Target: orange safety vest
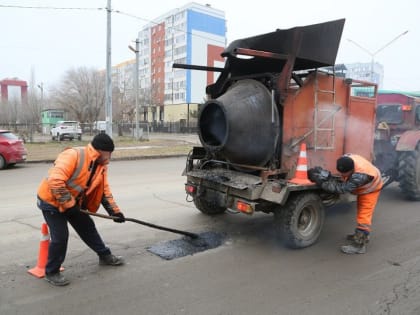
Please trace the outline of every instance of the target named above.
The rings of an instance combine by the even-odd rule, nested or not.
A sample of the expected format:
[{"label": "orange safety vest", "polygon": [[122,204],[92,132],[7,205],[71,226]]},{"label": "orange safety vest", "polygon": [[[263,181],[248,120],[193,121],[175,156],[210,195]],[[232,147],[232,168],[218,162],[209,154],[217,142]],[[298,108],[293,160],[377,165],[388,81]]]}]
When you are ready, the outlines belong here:
[{"label": "orange safety vest", "polygon": [[94,161],[100,156],[100,153],[93,148],[90,143],[84,148],[68,148],[60,153],[48,173],[48,177],[42,180],[38,189],[38,196],[45,202],[52,205],[57,208],[62,212],[75,205],[77,199],[83,192],[85,196],[85,208],[92,212],[97,212],[103,198],[106,198],[107,202],[111,205],[113,211],[117,213],[120,211],[114,200],[108,183],[107,174],[107,165],[98,165],[89,187],[86,187]]},{"label": "orange safety vest", "polygon": [[367,174],[373,177],[372,181],[362,186],[355,189],[352,193],[357,195],[362,194],[366,194],[377,191],[381,189],[383,185],[381,174],[378,168],[377,168],[365,158],[359,155],[355,154],[345,154],[352,159],[354,163],[354,173],[360,173]]}]

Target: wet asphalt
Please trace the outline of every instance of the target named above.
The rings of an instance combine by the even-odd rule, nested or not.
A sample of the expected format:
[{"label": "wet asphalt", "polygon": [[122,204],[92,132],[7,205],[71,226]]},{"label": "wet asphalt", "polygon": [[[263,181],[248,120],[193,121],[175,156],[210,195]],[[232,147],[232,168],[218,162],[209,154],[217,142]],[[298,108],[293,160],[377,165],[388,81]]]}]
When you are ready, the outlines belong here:
[{"label": "wet asphalt", "polygon": [[148,251],[166,260],[171,260],[177,258],[195,254],[196,253],[215,248],[223,244],[227,236],[223,233],[214,232],[208,231],[210,232],[203,232],[198,234],[198,238],[193,238],[186,236],[179,239],[171,240],[158,243],[147,248]]}]

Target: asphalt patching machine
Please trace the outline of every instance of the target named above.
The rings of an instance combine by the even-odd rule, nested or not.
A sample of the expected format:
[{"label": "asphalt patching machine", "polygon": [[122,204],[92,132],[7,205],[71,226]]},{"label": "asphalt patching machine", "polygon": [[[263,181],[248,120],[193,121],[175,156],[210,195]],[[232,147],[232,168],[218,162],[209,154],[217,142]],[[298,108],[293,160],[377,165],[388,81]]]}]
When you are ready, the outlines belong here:
[{"label": "asphalt patching machine", "polygon": [[186,180],[185,189],[188,197],[203,214],[216,215],[229,211],[239,212],[251,215],[256,212],[274,213],[275,223],[282,241],[291,248],[302,248],[314,244],[319,238],[325,219],[325,207],[335,203],[338,198],[322,191],[305,177],[307,168],[317,166],[334,171],[337,158],[348,152],[360,154],[372,161],[377,87],[372,83],[347,79],[342,76],[334,65],[345,21],[342,19],[323,23],[286,29],[233,41],[221,54],[226,60],[223,68],[195,65],[173,64],[174,68],[220,72],[216,82],[206,87],[207,101],[200,106],[198,117],[198,134],[202,146],[195,146],[188,156],[184,173]]}]

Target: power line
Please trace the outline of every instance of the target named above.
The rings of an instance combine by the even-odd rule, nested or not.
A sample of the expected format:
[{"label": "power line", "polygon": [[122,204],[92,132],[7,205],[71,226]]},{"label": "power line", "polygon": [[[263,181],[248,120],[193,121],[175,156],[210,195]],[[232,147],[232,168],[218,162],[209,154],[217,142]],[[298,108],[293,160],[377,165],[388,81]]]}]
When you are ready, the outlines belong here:
[{"label": "power line", "polygon": [[4,8],[8,8],[27,9],[31,9],[50,10],[91,10],[89,11],[96,10],[104,10],[107,8],[97,8],[77,7],[63,7],[43,6],[32,6],[12,5],[1,5],[0,3],[0,7]]},{"label": "power line", "polygon": [[[66,7],[44,6],[34,6],[12,5],[4,5],[0,4],[0,8],[8,8],[25,9],[48,10],[69,10],[90,11],[107,10],[107,8],[100,7],[94,8],[90,7]],[[111,8],[111,12],[129,17],[145,22],[156,25],[160,24],[160,23],[144,18],[125,12]],[[213,41],[225,45],[225,41],[218,40],[186,31],[184,29],[173,27],[174,30],[200,38]]]}]

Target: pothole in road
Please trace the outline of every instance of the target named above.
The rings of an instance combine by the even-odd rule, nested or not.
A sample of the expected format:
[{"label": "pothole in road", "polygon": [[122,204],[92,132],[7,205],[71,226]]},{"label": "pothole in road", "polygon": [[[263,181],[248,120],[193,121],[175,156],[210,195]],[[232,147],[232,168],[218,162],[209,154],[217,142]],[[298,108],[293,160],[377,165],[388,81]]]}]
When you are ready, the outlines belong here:
[{"label": "pothole in road", "polygon": [[148,251],[166,260],[171,260],[177,258],[195,254],[196,253],[215,248],[223,244],[226,237],[226,235],[222,233],[214,232],[204,232],[198,234],[198,238],[194,239],[190,237],[185,236],[180,239],[172,240],[158,243],[154,245],[147,248]]}]

